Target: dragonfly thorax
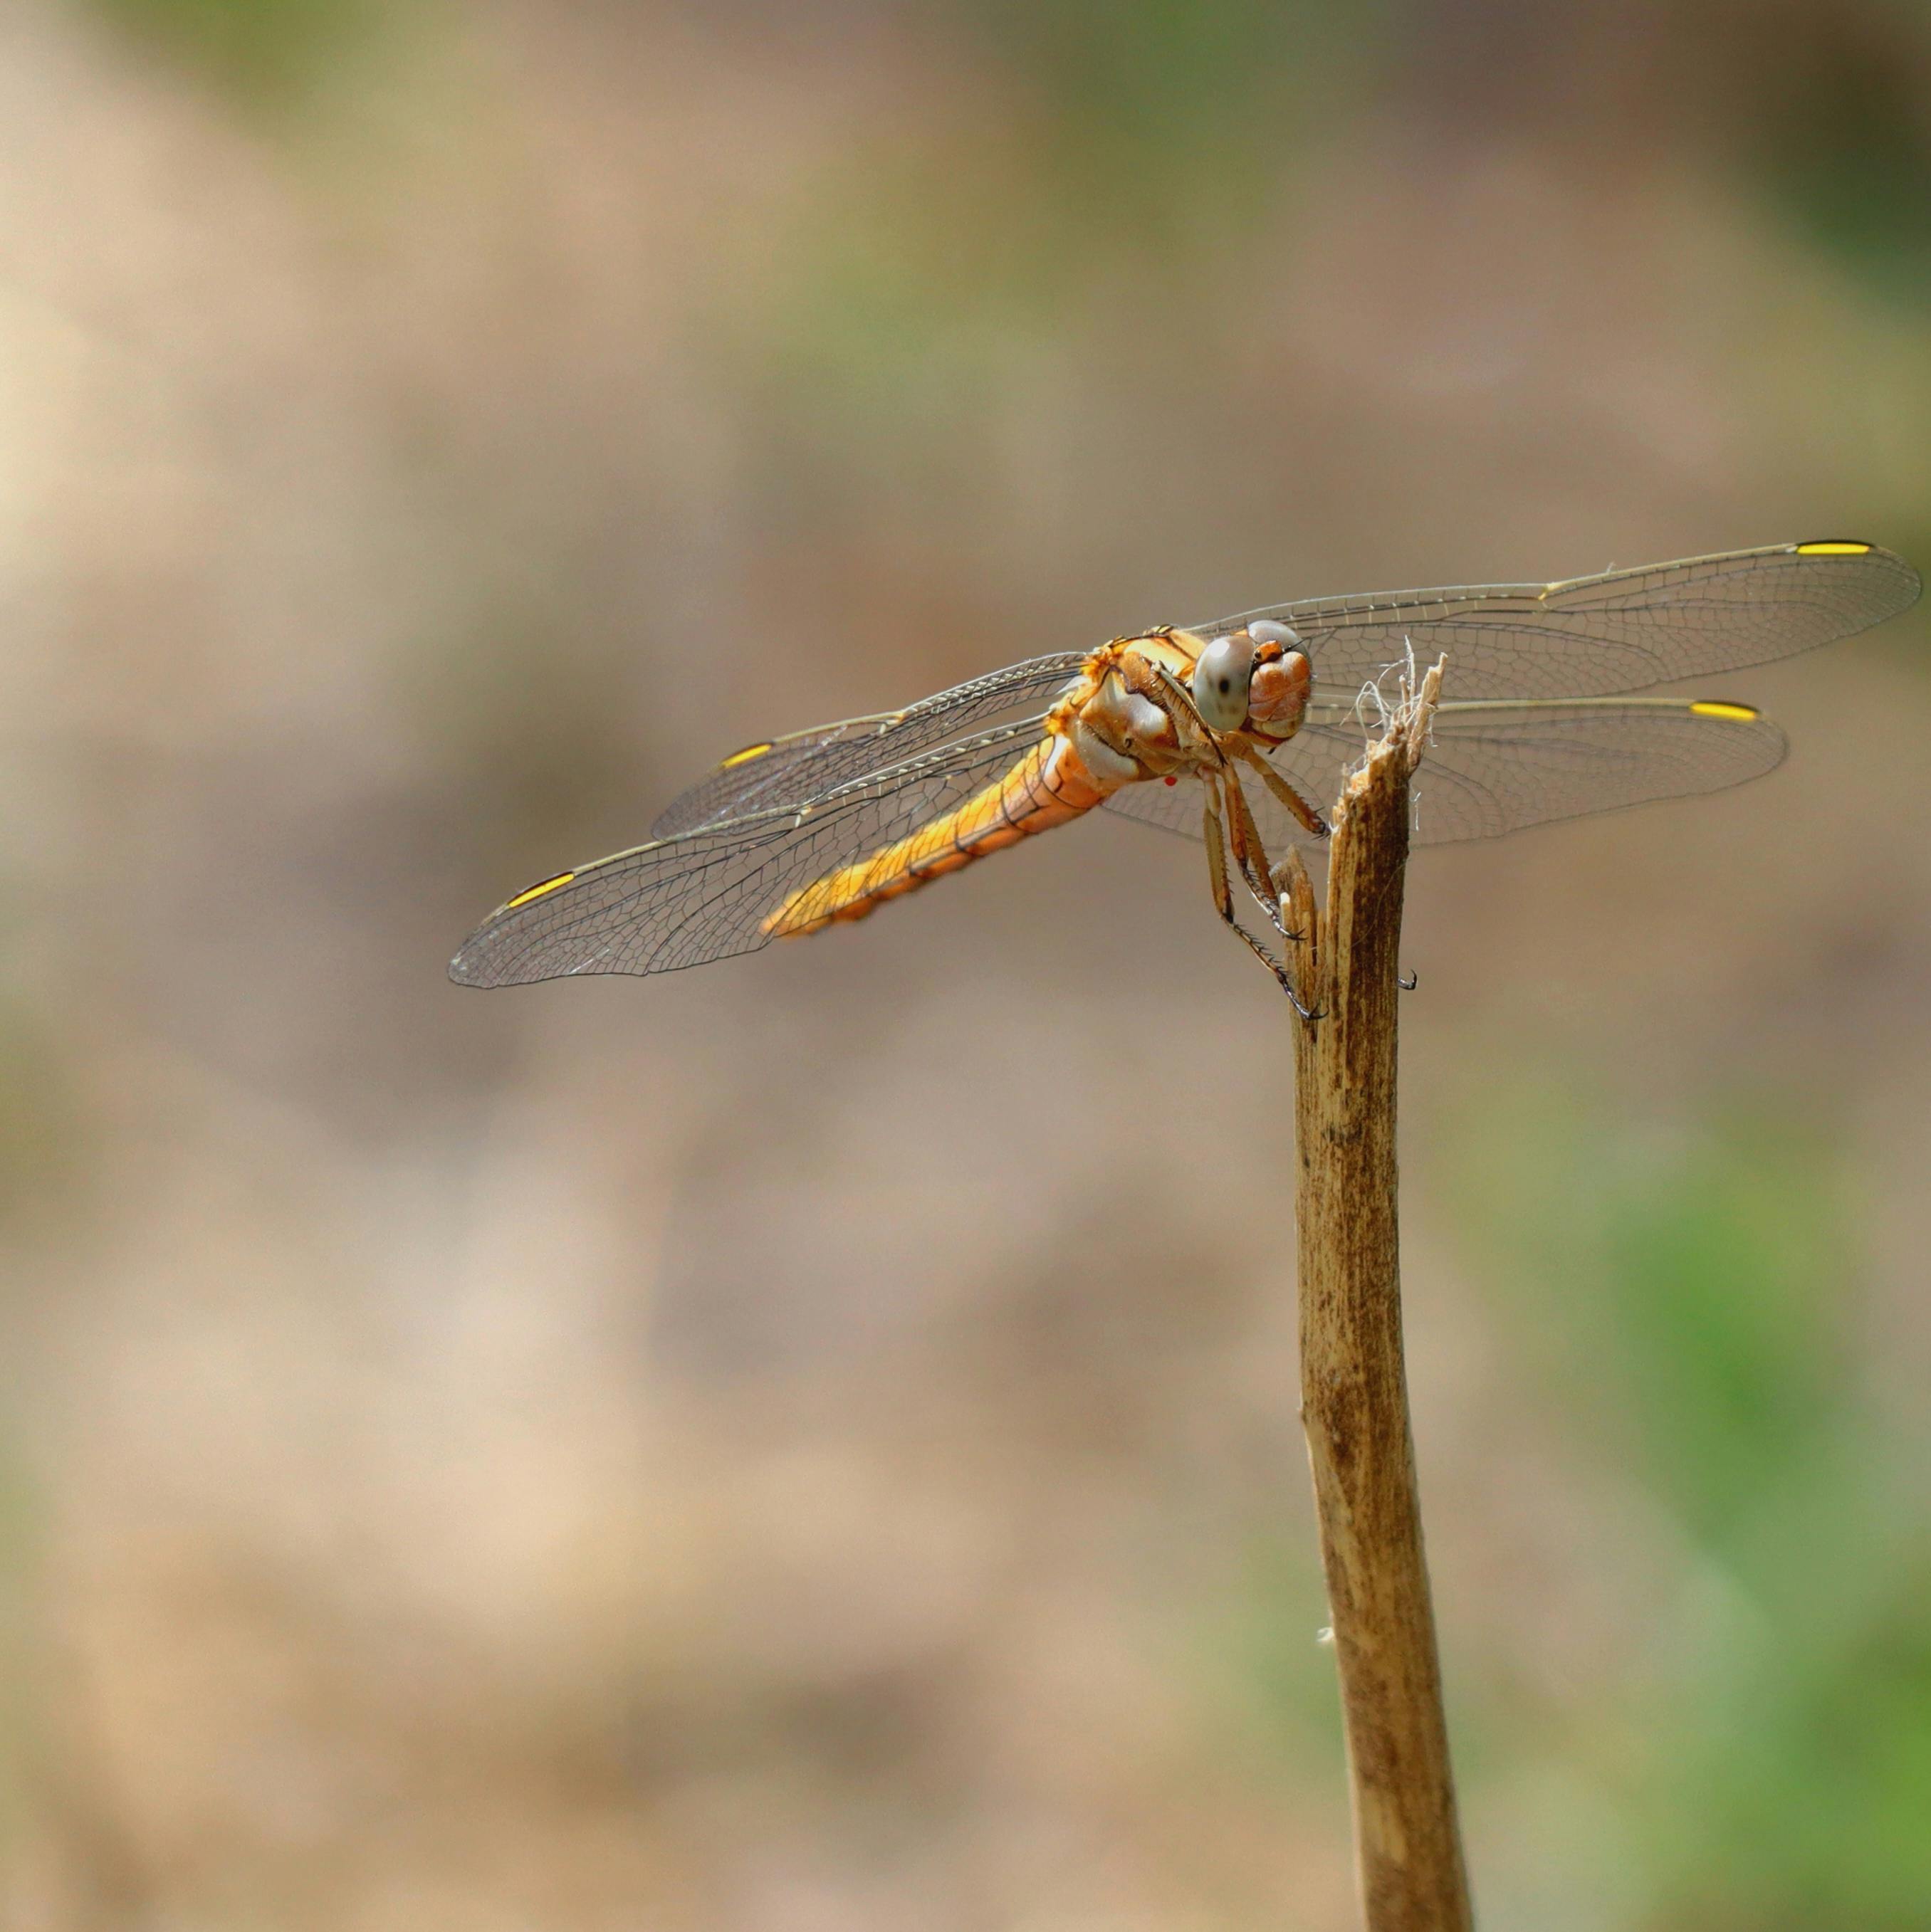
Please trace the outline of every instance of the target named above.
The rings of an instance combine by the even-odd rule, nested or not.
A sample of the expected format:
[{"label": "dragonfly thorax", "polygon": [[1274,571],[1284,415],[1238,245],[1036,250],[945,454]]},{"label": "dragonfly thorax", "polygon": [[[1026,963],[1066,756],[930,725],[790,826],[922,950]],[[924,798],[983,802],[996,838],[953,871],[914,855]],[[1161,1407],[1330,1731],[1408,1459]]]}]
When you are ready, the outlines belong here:
[{"label": "dragonfly thorax", "polygon": [[1182,761],[1185,754],[1178,741],[1173,720],[1158,704],[1128,688],[1116,673],[1109,670],[1092,695],[1077,707],[1072,724],[1075,746],[1091,774],[1103,784],[1116,785],[1169,772]]}]

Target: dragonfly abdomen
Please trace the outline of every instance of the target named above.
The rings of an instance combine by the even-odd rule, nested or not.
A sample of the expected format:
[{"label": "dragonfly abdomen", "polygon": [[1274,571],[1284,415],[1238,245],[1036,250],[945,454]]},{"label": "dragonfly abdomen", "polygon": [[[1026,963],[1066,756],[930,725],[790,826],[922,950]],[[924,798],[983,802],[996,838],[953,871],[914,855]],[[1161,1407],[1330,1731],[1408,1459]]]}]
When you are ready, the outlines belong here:
[{"label": "dragonfly abdomen", "polygon": [[1063,824],[1095,808],[1113,788],[1097,782],[1068,739],[1055,730],[1035,745],[1002,776],[949,812],[865,858],[839,868],[791,893],[764,922],[764,932],[773,937],[798,937],[867,916],[876,906],[1018,841]]}]

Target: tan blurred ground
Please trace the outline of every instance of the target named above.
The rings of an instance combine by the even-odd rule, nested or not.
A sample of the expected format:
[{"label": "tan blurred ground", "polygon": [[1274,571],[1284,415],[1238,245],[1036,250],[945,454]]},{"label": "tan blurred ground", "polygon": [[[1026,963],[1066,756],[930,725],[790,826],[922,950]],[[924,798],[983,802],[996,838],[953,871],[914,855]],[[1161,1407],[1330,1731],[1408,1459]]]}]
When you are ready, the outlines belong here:
[{"label": "tan blurred ground", "polygon": [[[320,26],[295,82],[239,82],[160,4],[110,14],[26,0],[0,16],[0,1189],[9,1744],[0,1916],[9,1927],[718,1932],[1167,1932],[1351,1923],[1341,1786],[1294,1396],[1284,1025],[1273,989],[1215,929],[1197,856],[1128,826],[1079,826],[827,938],[686,976],[470,995],[442,978],[455,940],[519,882],[635,838],[669,793],[731,746],[1153,621],[1316,592],[1565,573],[1762,541],[1855,533],[1931,555],[1931,323],[1923,302],[1806,236],[1757,180],[1808,87],[1924,87],[1931,46],[1913,14],[1699,9],[1298,14],[1281,80],[1215,104],[1167,9],[1036,38],[1008,8],[696,10],[458,1]],[[1404,1123],[1412,1378],[1473,1867],[1492,1928],[1904,1927],[1905,1880],[1797,1898],[1711,1879],[1656,1813],[1692,1760],[1659,1712],[1758,1757],[1749,1705],[1697,1702],[1743,1651],[1778,1669],[1826,1638],[1801,1614],[1728,1564],[1653,1479],[1587,1350],[1551,1342],[1598,1272],[1497,1285],[1564,1132],[1617,1188],[1746,1123],[1789,1136],[1843,1211],[1827,1270],[1835,1395],[1856,1437],[1818,1510],[1881,1517],[1923,1562],[1931,852],[1921,800],[1931,697],[1918,624],[1728,684],[1793,728],[1791,764],[1746,791],[1428,856],[1412,877]],[[1079,82],[1082,32],[1125,62]]]}]

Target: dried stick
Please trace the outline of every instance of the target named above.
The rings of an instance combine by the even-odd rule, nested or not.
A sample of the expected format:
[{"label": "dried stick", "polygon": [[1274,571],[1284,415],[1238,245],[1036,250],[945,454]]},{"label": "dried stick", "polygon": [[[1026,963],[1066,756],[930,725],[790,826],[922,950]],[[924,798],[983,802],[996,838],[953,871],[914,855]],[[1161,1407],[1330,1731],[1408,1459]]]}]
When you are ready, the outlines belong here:
[{"label": "dried stick", "polygon": [[1422,1529],[1404,1365],[1399,1288],[1395,1139],[1398,974],[1410,776],[1422,754],[1443,668],[1439,663],[1404,700],[1335,809],[1325,910],[1318,913],[1305,866],[1292,854],[1281,874],[1287,929],[1302,936],[1293,962],[1301,1001],[1316,1017],[1296,1022],[1297,1208],[1302,1417],[1313,1476],[1344,1719],[1359,1881],[1368,1932],[1465,1932],[1473,1922],[1457,1820]]}]

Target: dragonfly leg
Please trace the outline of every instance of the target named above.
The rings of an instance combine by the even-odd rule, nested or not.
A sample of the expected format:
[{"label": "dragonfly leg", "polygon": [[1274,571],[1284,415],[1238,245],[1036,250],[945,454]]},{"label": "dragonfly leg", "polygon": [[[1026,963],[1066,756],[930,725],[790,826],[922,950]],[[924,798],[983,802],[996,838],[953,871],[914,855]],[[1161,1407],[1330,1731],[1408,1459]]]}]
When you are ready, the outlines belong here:
[{"label": "dragonfly leg", "polygon": [[[1291,974],[1241,925],[1235,915],[1227,862],[1228,842],[1216,793],[1216,780],[1209,777],[1202,787],[1206,797],[1204,834],[1209,865],[1210,880],[1217,911],[1228,926],[1269,970],[1302,1020],[1311,1022],[1320,1016],[1302,1003]],[[1275,923],[1281,924],[1277,913]]]},{"label": "dragonfly leg", "polygon": [[[1287,932],[1287,898],[1284,866],[1269,866],[1266,854],[1260,847],[1260,832],[1247,806],[1247,797],[1241,790],[1241,780],[1230,769],[1226,776],[1233,821],[1235,854],[1239,854],[1242,826],[1269,882],[1274,888],[1274,904],[1280,907],[1273,924],[1289,945],[1299,945],[1307,934]],[[1267,897],[1254,884],[1254,876],[1244,862],[1241,868],[1251,892],[1263,907],[1269,904]],[[1397,974],[1395,982],[1404,993],[1412,993],[1420,982],[1414,974]],[[1248,762],[1256,766],[1269,781],[1278,781],[1276,772],[1270,772],[1263,761],[1248,757]],[[1317,814],[1314,817],[1323,836],[1328,836],[1328,828]],[[1280,786],[1276,785],[1276,796],[1280,796]]]},{"label": "dragonfly leg", "polygon": [[1236,772],[1224,766],[1221,776],[1227,795],[1229,843],[1249,891],[1281,938],[1290,945],[1299,945],[1306,935],[1290,929],[1285,916],[1286,898],[1269,865],[1260,834]]},{"label": "dragonfly leg", "polygon": [[1236,742],[1230,748],[1234,754],[1257,772],[1272,794],[1312,837],[1324,839],[1330,836],[1331,829],[1323,817],[1258,752],[1248,746]]}]

